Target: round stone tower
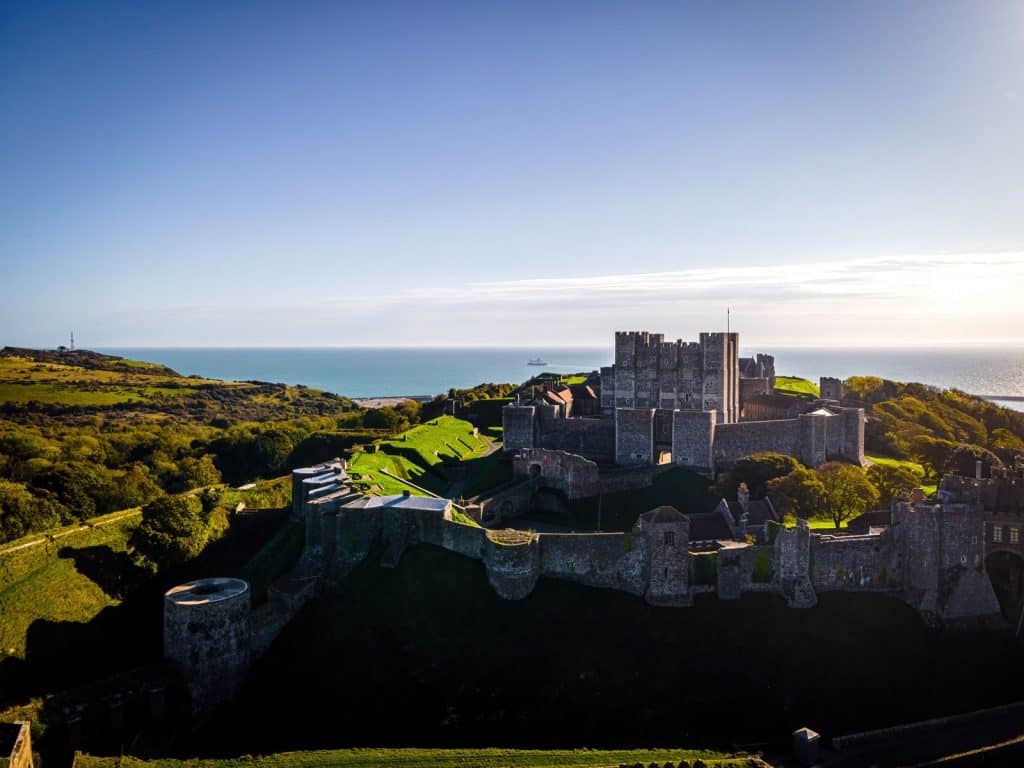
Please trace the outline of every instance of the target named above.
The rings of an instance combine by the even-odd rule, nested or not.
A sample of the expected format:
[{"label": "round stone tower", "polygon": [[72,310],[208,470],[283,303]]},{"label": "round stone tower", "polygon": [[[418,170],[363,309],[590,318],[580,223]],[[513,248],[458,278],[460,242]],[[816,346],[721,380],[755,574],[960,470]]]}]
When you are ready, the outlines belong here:
[{"label": "round stone tower", "polygon": [[249,666],[251,639],[251,594],[248,582],[235,578],[205,578],[177,586],[165,592],[164,609],[164,656],[178,668],[185,677],[190,691],[194,724],[199,724],[239,690]]}]

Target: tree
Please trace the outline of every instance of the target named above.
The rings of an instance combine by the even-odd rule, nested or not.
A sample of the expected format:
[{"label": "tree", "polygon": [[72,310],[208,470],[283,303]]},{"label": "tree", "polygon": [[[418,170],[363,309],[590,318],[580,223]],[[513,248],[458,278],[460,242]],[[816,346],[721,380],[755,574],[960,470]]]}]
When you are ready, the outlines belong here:
[{"label": "tree", "polygon": [[142,506],[163,493],[159,485],[150,477],[148,469],[142,463],[133,463],[118,480],[118,490],[119,506],[123,508]]},{"label": "tree", "polygon": [[772,479],[766,484],[767,494],[777,512],[784,517],[792,516],[794,517],[809,518],[821,515],[825,507],[824,503],[825,489],[820,478],[816,472],[803,466],[799,466],[785,476]]},{"label": "tree", "polygon": [[880,503],[884,505],[889,504],[893,499],[903,497],[910,491],[919,486],[922,478],[916,473],[905,467],[880,464],[873,464],[867,470],[868,479],[878,491]]},{"label": "tree", "polygon": [[742,482],[746,483],[752,498],[763,498],[767,491],[767,484],[773,479],[786,476],[801,466],[795,458],[787,455],[771,452],[760,452],[739,458],[731,469],[720,474],[718,479],[712,488],[713,492],[727,498],[735,498],[738,485]]},{"label": "tree", "polygon": [[180,564],[198,555],[204,548],[209,538],[209,513],[205,511],[200,499],[193,495],[162,496],[146,505],[142,511],[142,522],[131,536],[130,545],[144,564],[157,569]]},{"label": "tree", "polygon": [[209,454],[205,454],[198,459],[189,457],[184,459],[180,462],[182,477],[185,488],[190,489],[214,485],[221,482],[221,475],[214,464],[212,458]]},{"label": "tree", "polygon": [[981,446],[968,444],[959,444],[953,451],[948,462],[948,470],[965,477],[974,477],[976,470],[976,461],[982,461],[982,477],[991,477],[991,469],[1002,467],[1002,462],[997,455]]},{"label": "tree", "polygon": [[839,462],[828,462],[817,470],[824,490],[824,509],[826,516],[832,519],[838,530],[843,520],[860,515],[879,502],[879,493],[869,480],[866,473],[861,467]]},{"label": "tree", "polygon": [[944,472],[957,445],[947,440],[938,439],[923,435],[919,435],[911,441],[911,452],[925,468],[926,472],[930,468],[930,474],[937,477]]}]

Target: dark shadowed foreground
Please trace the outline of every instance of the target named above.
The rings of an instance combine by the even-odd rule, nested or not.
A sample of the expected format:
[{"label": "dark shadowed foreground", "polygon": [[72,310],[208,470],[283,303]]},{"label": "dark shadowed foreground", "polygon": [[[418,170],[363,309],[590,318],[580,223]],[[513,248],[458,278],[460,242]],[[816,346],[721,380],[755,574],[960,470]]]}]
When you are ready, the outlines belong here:
[{"label": "dark shadowed foreground", "polygon": [[504,602],[488,585],[482,564],[426,545],[408,551],[396,569],[379,568],[372,556],[333,594],[310,607],[292,623],[254,669],[238,702],[191,745],[221,755],[290,749],[367,745],[467,746],[492,745],[515,747],[787,744],[791,730],[806,724],[828,736],[1001,704],[1024,696],[1024,648],[1005,633],[939,634],[927,630],[912,609],[898,601],[873,595],[825,594],[816,608],[794,611],[772,596],[749,595],[738,601],[701,600],[691,609],[654,608],[624,593],[543,579],[523,602]]}]

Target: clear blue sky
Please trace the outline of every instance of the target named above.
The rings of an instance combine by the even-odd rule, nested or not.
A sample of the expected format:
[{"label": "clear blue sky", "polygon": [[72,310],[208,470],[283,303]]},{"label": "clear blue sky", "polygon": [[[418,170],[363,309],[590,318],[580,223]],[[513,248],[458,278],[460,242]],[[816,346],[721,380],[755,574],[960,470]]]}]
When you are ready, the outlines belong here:
[{"label": "clear blue sky", "polygon": [[107,3],[2,2],[0,10],[0,344],[55,345],[73,328],[84,345],[437,344],[606,343],[615,328],[650,328],[678,337],[721,326],[728,303],[745,338],[759,342],[921,343],[1024,338],[1024,2],[553,2]]}]

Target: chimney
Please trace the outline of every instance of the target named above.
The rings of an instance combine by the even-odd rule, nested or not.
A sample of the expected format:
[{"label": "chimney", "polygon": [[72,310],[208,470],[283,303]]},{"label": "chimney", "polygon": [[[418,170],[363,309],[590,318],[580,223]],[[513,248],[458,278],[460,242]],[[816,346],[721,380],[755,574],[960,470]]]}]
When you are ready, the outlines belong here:
[{"label": "chimney", "polygon": [[982,460],[978,459],[975,463],[975,467],[976,479],[979,480],[983,478],[983,464]]},{"label": "chimney", "polygon": [[910,496],[911,503],[915,505],[923,503],[925,497],[923,489],[918,487],[919,488],[914,488],[911,492],[911,498]]}]

